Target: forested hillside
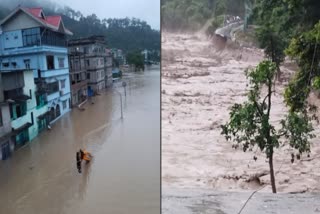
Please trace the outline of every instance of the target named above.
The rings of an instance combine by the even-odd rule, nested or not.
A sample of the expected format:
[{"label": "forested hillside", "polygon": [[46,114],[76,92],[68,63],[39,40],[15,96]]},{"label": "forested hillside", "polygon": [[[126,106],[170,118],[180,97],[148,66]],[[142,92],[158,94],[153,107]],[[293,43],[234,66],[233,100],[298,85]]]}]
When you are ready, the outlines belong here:
[{"label": "forested hillside", "polygon": [[[43,7],[44,11],[46,15],[58,14],[62,15],[66,27],[71,30],[74,34],[73,38],[86,37],[92,35],[104,35],[106,36],[109,47],[123,49],[125,52],[130,51],[147,49],[150,50],[160,50],[160,32],[151,28],[146,22],[135,18],[124,18],[120,19],[110,18],[99,19],[95,14],[84,16],[80,11],[76,11],[69,7],[63,7],[53,2],[46,0],[41,1],[39,0],[29,0],[24,2],[20,5],[28,7]],[[0,19],[4,18],[11,10],[18,6],[21,1],[15,0],[2,0],[0,7]],[[105,17],[109,17],[107,13]]]},{"label": "forested hillside", "polygon": [[213,18],[217,18],[221,21],[221,16],[226,14],[230,14],[243,17],[245,10],[244,4],[245,0],[163,0],[161,5],[162,9],[162,26],[167,29],[174,30],[197,30],[203,26],[209,19]]}]

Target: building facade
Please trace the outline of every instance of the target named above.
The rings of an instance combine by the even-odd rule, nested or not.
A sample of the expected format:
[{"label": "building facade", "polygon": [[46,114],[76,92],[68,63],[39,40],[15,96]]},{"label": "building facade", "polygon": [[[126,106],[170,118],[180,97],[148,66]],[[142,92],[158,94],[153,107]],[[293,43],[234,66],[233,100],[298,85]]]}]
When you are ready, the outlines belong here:
[{"label": "building facade", "polygon": [[41,8],[26,8],[18,7],[0,22],[0,132],[0,158],[5,159],[9,157],[12,151],[21,147],[34,138],[52,122],[69,110],[70,96],[70,87],[68,61],[66,43],[66,35],[73,34],[65,28],[60,16],[45,16]]},{"label": "building facade", "polygon": [[126,59],[126,57],[124,55],[122,50],[120,49],[113,48],[112,50],[111,48],[111,53],[113,57],[119,64],[120,65],[118,66],[123,65],[127,64]]},{"label": "building facade", "polygon": [[85,61],[85,55],[84,53],[77,50],[73,50],[75,51],[69,51],[70,79],[71,84],[72,102],[72,106],[76,106],[81,103],[85,101],[87,97],[87,93],[88,83],[86,72]]},{"label": "building facade", "polygon": [[73,40],[68,41],[69,53],[78,52],[83,52],[85,57],[84,64],[85,64],[88,92],[92,91],[96,94],[112,84],[112,62],[111,55],[107,55],[105,38],[102,36],[92,36],[92,37]]},{"label": "building facade", "polygon": [[[34,107],[38,110],[43,108],[49,112],[47,117],[48,123],[53,122],[65,113],[69,111],[71,102],[68,58],[67,54],[66,35],[73,35],[69,30],[65,28],[62,20],[60,16],[46,16],[41,8],[26,8],[18,7],[7,16],[0,24],[1,29],[0,42],[0,54],[1,60],[0,65],[1,71],[8,73],[15,73],[18,71],[30,71],[27,76],[24,76],[26,82],[24,86],[32,90],[30,103],[26,108],[28,112]],[[31,132],[29,138],[33,138],[37,131]],[[33,112],[33,118],[43,114]],[[12,126],[19,125],[12,121]],[[33,92],[36,96],[32,96]]]},{"label": "building facade", "polygon": [[11,154],[13,150],[18,149],[37,136],[39,132],[45,129],[48,122],[46,117],[48,109],[46,102],[38,102],[37,97],[37,88],[34,82],[33,70],[2,70],[1,72],[1,86],[0,93],[2,94],[0,103],[1,109],[0,134],[0,140],[1,150],[0,155],[3,160],[8,158]]}]

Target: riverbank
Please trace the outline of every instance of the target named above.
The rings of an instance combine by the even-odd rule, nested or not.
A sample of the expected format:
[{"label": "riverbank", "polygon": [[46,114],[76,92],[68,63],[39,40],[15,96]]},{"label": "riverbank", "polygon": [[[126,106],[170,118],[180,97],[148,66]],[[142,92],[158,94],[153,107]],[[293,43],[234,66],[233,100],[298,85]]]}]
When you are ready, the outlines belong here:
[{"label": "riverbank", "polygon": [[225,192],[203,189],[191,189],[163,188],[162,195],[162,214],[193,214],[197,213],[224,214],[236,214],[243,208],[241,214],[272,214],[276,213],[287,214],[299,213],[318,214],[320,213],[320,194],[313,193],[301,194],[286,194],[258,193],[254,194],[250,200],[248,200],[252,192]]}]

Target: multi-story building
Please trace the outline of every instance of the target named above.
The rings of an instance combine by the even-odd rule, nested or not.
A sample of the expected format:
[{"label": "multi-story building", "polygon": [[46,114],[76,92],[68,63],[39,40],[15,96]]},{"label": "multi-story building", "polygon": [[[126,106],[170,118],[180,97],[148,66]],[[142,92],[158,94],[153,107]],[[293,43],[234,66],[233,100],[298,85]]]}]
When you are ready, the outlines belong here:
[{"label": "multi-story building", "polygon": [[146,63],[148,60],[148,50],[145,49],[145,50],[140,53],[144,56],[144,62]]},{"label": "multi-story building", "polygon": [[104,36],[91,36],[91,37],[79,39],[71,40],[68,43],[70,53],[78,51],[84,53],[85,61],[86,74],[88,87],[88,91],[93,91],[94,93],[98,93],[102,90],[108,86],[112,84],[112,68],[107,68],[113,65],[109,63],[108,57],[106,49],[106,42]]},{"label": "multi-story building", "polygon": [[120,64],[118,65],[123,65],[127,64],[126,59],[121,49],[118,49],[114,48],[110,50],[112,51],[111,52],[114,59],[118,61],[117,62]]},{"label": "multi-story building", "polygon": [[72,106],[75,106],[81,103],[86,100],[87,96],[87,90],[88,84],[86,73],[85,59],[85,55],[84,53],[79,51],[80,50],[70,50],[69,53],[70,74],[71,87],[72,99]]},{"label": "multi-story building", "polygon": [[[26,105],[26,101],[19,106],[15,113],[13,111],[12,126],[15,127],[22,123],[20,117],[25,117],[32,118],[35,126],[35,118],[45,121],[41,111],[44,109],[49,112],[48,123],[52,122],[65,113],[69,111],[71,102],[70,89],[69,71],[66,42],[66,36],[72,34],[64,25],[61,16],[46,16],[41,8],[26,8],[18,7],[2,20],[0,24],[1,29],[0,40],[0,56],[1,60],[0,65],[1,71],[3,71],[13,78],[14,75],[24,73],[25,87],[20,86],[13,89],[15,93],[21,93],[28,89],[27,94],[30,98],[30,103]],[[43,129],[44,122],[38,123],[38,127],[29,127],[29,139],[38,133],[36,129]],[[7,96],[10,100],[13,92],[8,92]],[[18,122],[13,121],[18,120]]]},{"label": "multi-story building", "polygon": [[111,86],[113,81],[112,80],[112,73],[113,65],[112,54],[110,50],[108,49],[106,49],[106,77],[105,81],[106,87],[110,87]]},{"label": "multi-story building", "polygon": [[47,124],[47,117],[46,117],[48,110],[46,102],[39,102],[37,95],[38,91],[34,81],[33,71],[26,69],[16,69],[12,70],[3,68],[1,71],[1,76],[0,103],[1,109],[0,130],[1,158],[6,159],[14,149],[17,149],[24,145],[38,135],[38,133],[45,129]]}]

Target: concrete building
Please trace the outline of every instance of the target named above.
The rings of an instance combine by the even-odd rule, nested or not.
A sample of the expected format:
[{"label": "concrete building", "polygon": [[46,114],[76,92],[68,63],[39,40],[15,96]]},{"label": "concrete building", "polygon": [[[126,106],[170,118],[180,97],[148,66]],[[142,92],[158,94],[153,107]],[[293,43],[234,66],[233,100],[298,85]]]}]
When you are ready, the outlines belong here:
[{"label": "concrete building", "polygon": [[84,52],[85,62],[86,73],[88,88],[88,92],[93,91],[94,93],[98,93],[106,87],[111,86],[112,82],[112,61],[111,56],[107,51],[105,38],[102,36],[91,36],[91,37],[79,39],[71,40],[68,43],[69,51],[70,53],[77,52]]},{"label": "concrete building", "polygon": [[[46,16],[41,8],[26,8],[18,7],[2,20],[0,24],[1,29],[0,40],[0,70],[6,73],[18,74],[23,73],[25,84],[23,90],[31,90],[31,92],[25,91],[30,97],[30,102],[19,111],[27,111],[28,119],[18,120],[19,122],[12,121],[12,126],[17,127],[32,117],[35,126],[36,117],[40,117],[40,120],[45,121],[41,112],[45,112],[49,111],[48,123],[53,122],[62,115],[70,110],[71,98],[68,61],[66,43],[66,36],[72,34],[64,25],[61,16]],[[28,138],[31,139],[43,128],[44,123],[39,123],[37,127],[29,128],[29,134]],[[18,88],[21,92],[22,87]]]},{"label": "concrete building", "polygon": [[37,95],[38,91],[34,81],[33,70],[1,70],[1,85],[0,94],[2,94],[0,103],[1,109],[0,137],[1,151],[1,159],[6,159],[11,154],[13,150],[21,147],[38,135],[38,133],[45,129],[48,121],[46,116],[48,111],[47,102],[39,102]]},{"label": "concrete building", "polygon": [[145,49],[145,50],[140,53],[144,56],[144,62],[146,63],[148,60],[148,50]]},{"label": "concrete building", "polygon": [[70,76],[71,85],[72,99],[72,106],[76,106],[81,103],[85,101],[87,97],[88,83],[86,72],[85,60],[85,56],[84,52],[81,52],[77,50],[73,50],[75,51],[69,51]]},{"label": "concrete building", "polygon": [[113,48],[112,50],[111,48],[111,52],[114,59],[118,61],[119,65],[119,66],[127,64],[126,59],[126,57],[124,55],[122,50],[120,49]]},{"label": "concrete building", "polygon": [[112,80],[112,73],[113,65],[112,54],[110,49],[106,49],[106,81],[105,79],[106,83],[106,87],[110,87],[111,86],[113,81]]}]

